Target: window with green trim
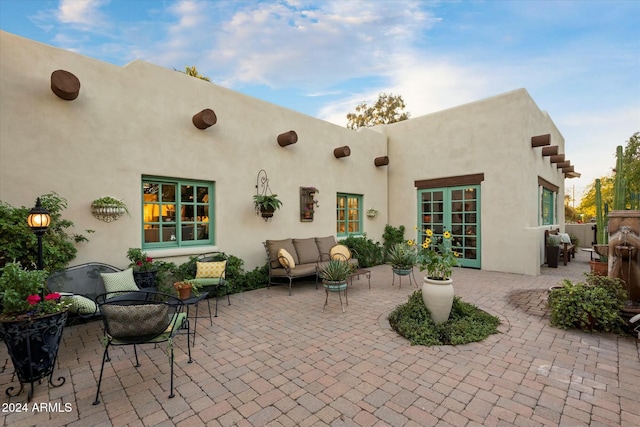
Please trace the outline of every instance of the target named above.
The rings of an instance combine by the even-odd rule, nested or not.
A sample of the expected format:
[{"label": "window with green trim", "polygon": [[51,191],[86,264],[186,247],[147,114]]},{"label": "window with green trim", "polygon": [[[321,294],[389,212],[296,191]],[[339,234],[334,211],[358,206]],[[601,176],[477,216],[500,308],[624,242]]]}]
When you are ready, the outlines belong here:
[{"label": "window with green trim", "polygon": [[351,234],[363,234],[362,225],[362,195],[349,194],[343,193],[338,193],[336,206],[337,210],[337,236],[345,236]]},{"label": "window with green trim", "polygon": [[169,178],[143,177],[142,184],[143,239],[142,248],[180,247],[185,246],[210,245],[214,244],[213,233],[213,207],[214,182],[208,182],[173,179]]},{"label": "window with green trim", "polygon": [[541,215],[542,225],[550,225],[555,223],[555,200],[556,194],[552,191],[548,189],[543,187],[542,189],[541,206]]}]

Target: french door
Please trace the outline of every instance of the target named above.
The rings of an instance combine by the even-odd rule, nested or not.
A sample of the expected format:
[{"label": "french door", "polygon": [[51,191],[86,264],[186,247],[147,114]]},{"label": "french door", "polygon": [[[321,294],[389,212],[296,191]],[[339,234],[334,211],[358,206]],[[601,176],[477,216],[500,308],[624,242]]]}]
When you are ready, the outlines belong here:
[{"label": "french door", "polygon": [[469,185],[467,186],[426,189],[418,190],[418,211],[419,217],[418,226],[420,243],[425,237],[424,230],[431,229],[436,237],[441,237],[446,230],[452,234],[453,249],[460,254],[459,266],[481,268],[480,237],[480,185]]}]

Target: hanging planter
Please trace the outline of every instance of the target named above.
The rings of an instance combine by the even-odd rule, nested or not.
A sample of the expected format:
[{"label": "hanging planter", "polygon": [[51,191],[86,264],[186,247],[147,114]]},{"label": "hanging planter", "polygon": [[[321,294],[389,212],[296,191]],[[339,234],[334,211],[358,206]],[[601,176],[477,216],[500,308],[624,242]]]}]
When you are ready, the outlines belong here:
[{"label": "hanging planter", "polygon": [[93,201],[91,205],[91,213],[98,219],[107,222],[111,222],[117,220],[125,213],[129,214],[126,204],[122,201],[109,196],[105,196]]},{"label": "hanging planter", "polygon": [[256,214],[261,215],[265,222],[270,220],[273,216],[274,211],[280,208],[283,203],[277,198],[277,194],[272,194],[269,185],[269,180],[265,171],[261,169],[258,173],[256,185],[256,193],[253,198]]}]

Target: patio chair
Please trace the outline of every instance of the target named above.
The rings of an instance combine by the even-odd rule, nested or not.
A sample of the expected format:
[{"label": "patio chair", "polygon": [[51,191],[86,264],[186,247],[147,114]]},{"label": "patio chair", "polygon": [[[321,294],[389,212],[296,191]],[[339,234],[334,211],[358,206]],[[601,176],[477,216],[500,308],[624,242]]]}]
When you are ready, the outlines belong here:
[{"label": "patio chair", "polygon": [[104,350],[94,406],[100,403],[99,397],[105,362],[110,360],[108,351],[111,346],[118,346],[133,345],[136,362],[136,368],[140,366],[137,351],[137,345],[148,344],[168,343],[167,350],[170,366],[170,390],[169,399],[174,397],[173,387],[174,367],[174,338],[181,328],[185,327],[187,331],[188,363],[192,363],[189,335],[189,325],[186,313],[183,310],[183,303],[180,299],[170,295],[148,290],[142,290],[135,292],[110,292],[96,296],[96,302],[99,307],[102,317],[105,335],[103,339]]},{"label": "patio chair", "polygon": [[[218,309],[218,304],[220,293],[220,289],[223,287],[228,299],[228,305],[231,305],[228,287],[228,282],[226,278],[227,266],[228,262],[227,257],[224,253],[216,252],[215,253],[203,254],[196,259],[195,272],[193,281],[201,287],[202,291],[207,292],[208,296],[215,294],[216,301],[214,317],[217,317]],[[210,323],[212,326],[211,309],[209,299],[207,299],[207,303],[209,312]]]}]

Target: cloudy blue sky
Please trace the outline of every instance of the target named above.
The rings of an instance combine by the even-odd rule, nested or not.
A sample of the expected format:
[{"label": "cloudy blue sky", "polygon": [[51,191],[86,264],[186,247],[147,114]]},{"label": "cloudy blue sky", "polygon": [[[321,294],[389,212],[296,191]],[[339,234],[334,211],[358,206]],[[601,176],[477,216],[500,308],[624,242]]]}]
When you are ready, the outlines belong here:
[{"label": "cloudy blue sky", "polygon": [[548,112],[566,139],[566,154],[582,178],[566,180],[566,192],[580,199],[585,187],[601,176],[608,175],[615,164],[615,147],[625,143],[640,127],[640,1],[524,1],[371,1],[224,1],[100,0],[0,0],[0,29],[121,66],[138,59],[177,70],[193,64],[216,84],[341,125],[346,126],[346,114],[361,102],[373,102],[382,91],[402,95],[413,118],[422,115],[525,87],[541,109]]}]

